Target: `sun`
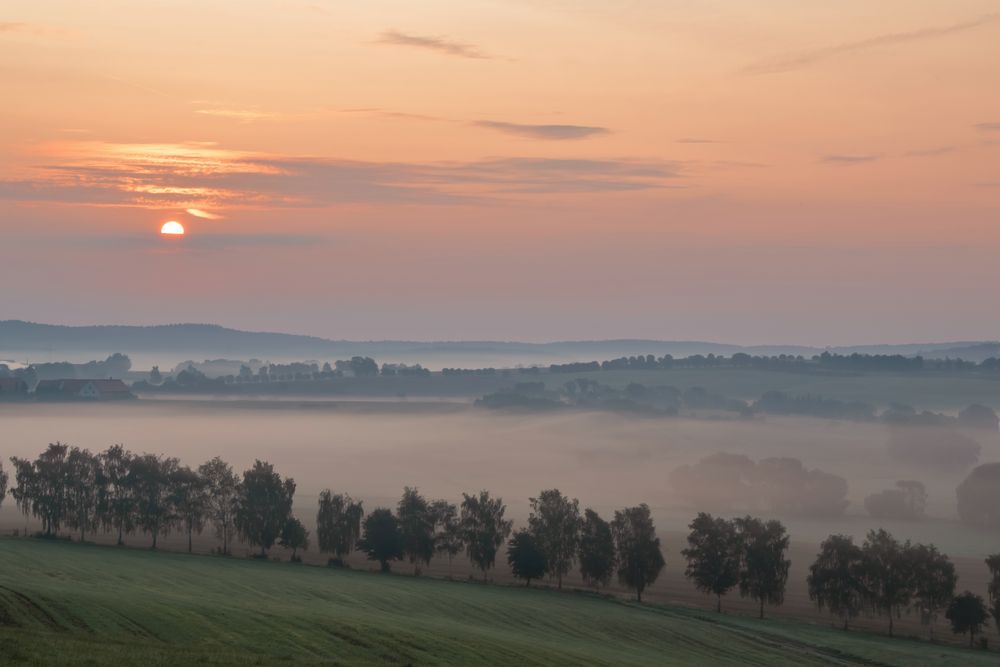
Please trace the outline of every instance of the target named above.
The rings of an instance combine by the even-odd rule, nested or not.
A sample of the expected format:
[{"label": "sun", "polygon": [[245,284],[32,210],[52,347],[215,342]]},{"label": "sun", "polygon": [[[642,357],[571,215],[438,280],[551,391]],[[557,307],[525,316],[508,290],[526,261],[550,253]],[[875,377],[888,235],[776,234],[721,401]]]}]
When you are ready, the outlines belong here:
[{"label": "sun", "polygon": [[178,221],[169,221],[163,224],[160,231],[161,235],[170,236],[182,236],[186,233],[184,228]]}]

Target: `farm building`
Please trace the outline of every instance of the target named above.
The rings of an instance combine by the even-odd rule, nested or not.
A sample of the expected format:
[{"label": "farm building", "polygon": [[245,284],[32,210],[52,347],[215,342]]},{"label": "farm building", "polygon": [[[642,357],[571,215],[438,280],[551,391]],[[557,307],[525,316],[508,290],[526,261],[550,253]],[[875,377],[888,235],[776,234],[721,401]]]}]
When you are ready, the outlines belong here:
[{"label": "farm building", "polygon": [[41,380],[35,388],[35,396],[40,399],[51,400],[119,400],[136,398],[129,388],[123,381],[115,379],[60,379],[56,380]]},{"label": "farm building", "polygon": [[27,385],[21,378],[0,378],[0,400],[24,397],[27,395],[28,389]]}]

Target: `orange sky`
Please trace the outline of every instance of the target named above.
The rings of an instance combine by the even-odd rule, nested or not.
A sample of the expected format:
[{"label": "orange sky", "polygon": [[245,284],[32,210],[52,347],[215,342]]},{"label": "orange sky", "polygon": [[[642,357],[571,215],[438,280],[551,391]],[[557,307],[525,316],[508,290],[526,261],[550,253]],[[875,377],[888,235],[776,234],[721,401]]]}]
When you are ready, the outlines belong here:
[{"label": "orange sky", "polygon": [[[1000,10],[994,1],[864,1],[510,0],[186,2],[154,3],[7,0],[0,12],[0,317],[71,323],[201,321],[344,338],[544,339],[622,337],[826,344],[910,340],[999,338],[1000,311],[992,307],[1000,272]],[[169,219],[181,220],[190,232],[181,243],[166,243],[156,232]]]}]

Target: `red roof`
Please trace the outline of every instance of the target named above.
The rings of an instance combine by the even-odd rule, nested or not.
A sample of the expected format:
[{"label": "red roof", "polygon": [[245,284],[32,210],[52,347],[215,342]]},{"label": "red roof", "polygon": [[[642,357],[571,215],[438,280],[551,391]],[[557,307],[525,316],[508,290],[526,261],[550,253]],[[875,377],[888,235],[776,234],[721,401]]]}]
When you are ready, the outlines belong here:
[{"label": "red roof", "polygon": [[61,379],[57,380],[41,380],[36,387],[36,392],[47,393],[56,393],[76,395],[89,384],[93,385],[100,395],[120,395],[131,394],[131,390],[123,381],[116,379]]}]

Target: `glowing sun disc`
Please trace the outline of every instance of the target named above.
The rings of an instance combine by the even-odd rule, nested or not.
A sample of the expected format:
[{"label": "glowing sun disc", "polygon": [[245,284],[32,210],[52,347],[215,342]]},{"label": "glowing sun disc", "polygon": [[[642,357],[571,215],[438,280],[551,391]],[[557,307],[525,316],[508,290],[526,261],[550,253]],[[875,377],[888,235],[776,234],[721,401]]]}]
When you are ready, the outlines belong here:
[{"label": "glowing sun disc", "polygon": [[174,221],[169,221],[163,224],[160,231],[161,235],[180,236],[184,235],[185,233],[184,227],[178,222]]}]

